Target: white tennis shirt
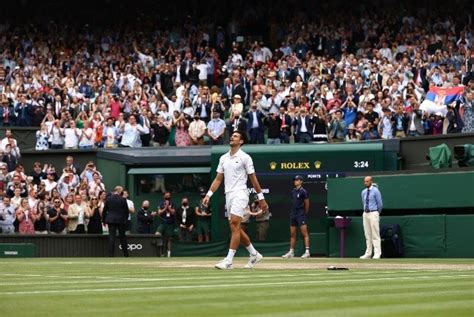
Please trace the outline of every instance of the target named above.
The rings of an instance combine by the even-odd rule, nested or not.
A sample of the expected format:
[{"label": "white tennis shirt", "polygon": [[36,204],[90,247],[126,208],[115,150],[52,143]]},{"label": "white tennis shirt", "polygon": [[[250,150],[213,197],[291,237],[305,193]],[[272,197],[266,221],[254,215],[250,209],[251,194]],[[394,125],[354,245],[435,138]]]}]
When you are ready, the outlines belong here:
[{"label": "white tennis shirt", "polygon": [[243,190],[247,190],[247,183],[248,175],[255,173],[255,171],[252,158],[246,153],[240,149],[231,157],[230,151],[220,157],[219,163],[217,168],[217,172],[224,174],[225,195],[232,192]]}]

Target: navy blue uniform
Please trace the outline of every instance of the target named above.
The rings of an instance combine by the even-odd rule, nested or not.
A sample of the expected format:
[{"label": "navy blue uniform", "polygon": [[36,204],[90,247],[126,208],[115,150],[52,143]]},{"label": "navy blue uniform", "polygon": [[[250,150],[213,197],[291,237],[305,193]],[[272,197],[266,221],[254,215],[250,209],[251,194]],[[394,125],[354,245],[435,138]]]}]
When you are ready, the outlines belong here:
[{"label": "navy blue uniform", "polygon": [[304,209],[304,201],[309,198],[308,192],[302,187],[298,188],[300,189],[294,188],[291,193],[292,205],[290,216],[290,226],[301,226],[306,224],[306,215]]}]

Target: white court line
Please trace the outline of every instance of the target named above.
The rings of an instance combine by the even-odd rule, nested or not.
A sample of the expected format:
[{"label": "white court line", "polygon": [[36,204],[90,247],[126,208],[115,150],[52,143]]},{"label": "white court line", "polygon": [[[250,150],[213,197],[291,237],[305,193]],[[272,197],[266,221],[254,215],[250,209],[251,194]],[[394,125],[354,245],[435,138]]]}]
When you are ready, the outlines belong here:
[{"label": "white court line", "polygon": [[[0,286],[11,286],[34,285],[40,285],[69,284],[74,283],[74,285],[79,284],[91,284],[114,283],[139,282],[148,282],[171,281],[175,282],[193,280],[211,280],[222,279],[222,276],[216,276],[214,273],[212,276],[188,277],[153,278],[138,278],[116,277],[101,277],[108,280],[102,280],[98,281],[96,277],[89,277],[93,280],[71,281],[60,281],[16,282],[0,282]],[[282,278],[305,277],[325,276],[329,274],[335,274],[331,272],[320,273],[292,274],[275,274],[255,275],[251,274],[241,275],[234,275],[230,277],[233,279],[244,279],[267,278],[284,277]],[[350,275],[368,275],[373,273],[365,272],[351,272]],[[382,274],[396,274],[400,277],[400,272],[387,271]],[[74,276],[70,278],[78,278],[87,279],[81,276]],[[419,273],[416,271],[412,271],[412,273]],[[406,274],[410,272],[402,272]],[[43,277],[49,277],[48,275]]]},{"label": "white court line", "polygon": [[[282,282],[247,283],[220,284],[206,285],[192,285],[170,286],[143,287],[123,288],[106,288],[84,289],[52,290],[40,290],[4,292],[0,292],[0,296],[5,295],[18,295],[51,294],[57,294],[92,293],[122,292],[133,291],[148,291],[165,290],[188,289],[223,288],[250,287],[272,286],[281,285],[296,285],[327,284],[350,283],[354,282],[359,283],[376,281],[399,280],[409,280],[430,279],[434,276],[415,276],[417,277],[389,277],[379,278],[357,279],[333,280],[296,281]],[[435,276],[438,279],[448,279],[464,277],[472,277],[472,275],[461,274],[457,275],[451,275]]]},{"label": "white court line", "polygon": [[[0,273],[0,276],[36,277],[47,278],[80,279],[84,281],[41,281],[15,282],[4,282],[0,281],[0,286],[40,285],[49,284],[68,284],[72,283],[77,284],[113,283],[126,282],[169,281],[201,280],[214,279],[219,279],[223,277],[219,276],[216,276],[216,270],[212,270],[213,273],[205,274],[199,274],[199,277],[194,276],[186,277],[152,278],[154,277],[122,277],[117,275],[111,276],[88,276],[84,275],[76,276],[70,276],[64,275],[60,276],[52,275],[41,275],[37,274],[33,275],[25,275],[18,273]],[[288,277],[323,276],[329,274],[373,275],[373,272],[357,271],[328,272],[324,271],[324,273],[278,274],[262,274],[256,275],[247,273],[238,275],[233,275],[230,277],[234,279],[261,278]],[[420,273],[416,270],[410,270],[395,271],[392,270],[388,271],[378,271],[377,274],[397,274],[397,275],[409,273]],[[92,279],[89,281],[85,281],[88,279]]]}]

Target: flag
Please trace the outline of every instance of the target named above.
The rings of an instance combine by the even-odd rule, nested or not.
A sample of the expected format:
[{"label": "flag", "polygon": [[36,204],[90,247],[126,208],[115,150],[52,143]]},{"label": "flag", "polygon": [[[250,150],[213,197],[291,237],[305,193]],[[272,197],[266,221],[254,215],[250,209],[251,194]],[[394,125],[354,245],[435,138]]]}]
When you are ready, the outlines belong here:
[{"label": "flag", "polygon": [[464,86],[458,87],[453,87],[449,88],[441,87],[431,86],[426,96],[424,101],[420,104],[420,109],[430,114],[438,112],[441,112],[444,117],[447,112],[447,107],[445,106],[457,101],[460,98],[464,91]]}]

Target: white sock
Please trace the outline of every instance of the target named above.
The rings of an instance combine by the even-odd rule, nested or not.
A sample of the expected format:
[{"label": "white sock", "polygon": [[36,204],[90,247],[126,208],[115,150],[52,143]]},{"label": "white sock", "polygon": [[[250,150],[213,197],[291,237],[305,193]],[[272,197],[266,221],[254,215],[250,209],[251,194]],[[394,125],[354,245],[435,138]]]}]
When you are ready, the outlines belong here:
[{"label": "white sock", "polygon": [[250,245],[246,247],[247,251],[251,254],[249,255],[255,256],[257,254],[257,250],[255,249],[251,243],[250,244]]},{"label": "white sock", "polygon": [[235,255],[236,251],[237,250],[229,249],[228,253],[225,259],[228,262],[232,263],[234,255]]},{"label": "white sock", "polygon": [[306,247],[306,253],[309,253],[309,247]]}]

